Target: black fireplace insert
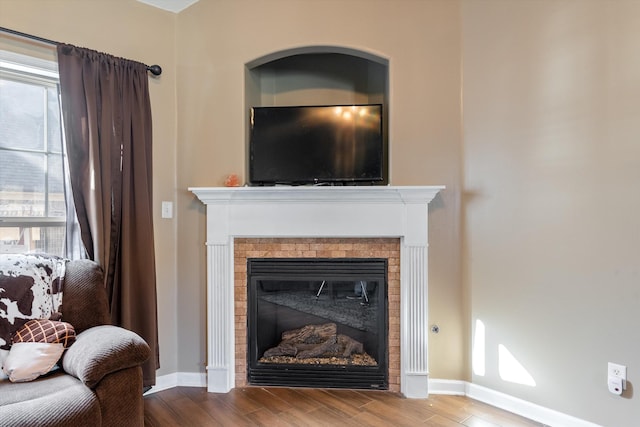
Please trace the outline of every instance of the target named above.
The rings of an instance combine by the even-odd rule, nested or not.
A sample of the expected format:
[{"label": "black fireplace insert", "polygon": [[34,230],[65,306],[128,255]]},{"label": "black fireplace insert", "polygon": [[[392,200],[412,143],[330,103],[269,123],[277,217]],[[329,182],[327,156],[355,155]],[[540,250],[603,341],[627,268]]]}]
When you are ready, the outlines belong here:
[{"label": "black fireplace insert", "polygon": [[257,258],[247,259],[248,285],[248,343],[248,383],[254,385],[331,388],[374,389],[388,389],[388,333],[387,260],[379,258]]}]

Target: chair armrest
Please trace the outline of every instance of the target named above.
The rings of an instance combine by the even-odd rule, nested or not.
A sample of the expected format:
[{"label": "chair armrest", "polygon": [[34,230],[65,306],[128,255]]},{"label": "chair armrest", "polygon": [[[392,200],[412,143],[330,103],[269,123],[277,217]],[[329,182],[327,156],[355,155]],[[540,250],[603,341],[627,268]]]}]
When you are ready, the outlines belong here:
[{"label": "chair armrest", "polygon": [[150,355],[150,349],[146,342],[136,333],[119,327],[108,325],[103,325],[90,328],[77,335],[76,340],[66,351],[62,360],[62,367],[68,373],[76,377],[89,387],[94,388],[101,380],[105,376],[113,372],[142,364]]}]

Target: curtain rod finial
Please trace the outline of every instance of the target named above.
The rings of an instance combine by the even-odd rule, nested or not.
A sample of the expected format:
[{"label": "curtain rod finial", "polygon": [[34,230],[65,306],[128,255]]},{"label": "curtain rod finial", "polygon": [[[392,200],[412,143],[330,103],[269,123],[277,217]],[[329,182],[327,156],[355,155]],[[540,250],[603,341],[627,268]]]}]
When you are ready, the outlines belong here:
[{"label": "curtain rod finial", "polygon": [[152,65],[147,67],[147,70],[153,74],[154,76],[158,76],[161,75],[162,71],[162,69],[159,65],[155,64],[157,65]]}]

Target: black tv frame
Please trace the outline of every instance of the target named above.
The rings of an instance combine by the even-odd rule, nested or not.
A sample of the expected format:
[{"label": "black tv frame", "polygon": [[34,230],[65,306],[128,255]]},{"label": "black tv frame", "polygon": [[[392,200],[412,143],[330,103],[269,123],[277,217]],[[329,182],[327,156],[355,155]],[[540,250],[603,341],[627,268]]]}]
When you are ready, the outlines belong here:
[{"label": "black tv frame", "polygon": [[[384,130],[384,109],[381,103],[366,104],[301,105],[287,106],[266,106],[252,107],[250,111],[249,132],[248,184],[254,186],[289,185],[370,185],[379,184],[384,181],[386,156],[384,152],[386,148]],[[356,174],[358,153],[353,154],[353,146],[350,154],[346,147],[340,147],[338,132],[350,129],[348,125],[342,128],[333,116],[338,110],[344,114],[364,112],[359,124],[357,116],[352,119],[355,127],[347,142],[353,144],[352,138],[357,138],[358,148],[363,154],[360,158],[366,158],[366,166],[360,165]],[[279,154],[283,156],[282,161],[274,159],[272,167],[287,171],[279,176],[277,172],[265,173],[265,165],[256,165],[256,155],[265,155],[259,152],[257,143],[264,145],[263,151],[278,144]],[[292,116],[291,123],[273,123],[273,129],[260,128],[260,132],[256,137],[255,121],[257,113],[262,123],[269,114],[278,116],[279,121],[288,114]],[[328,160],[331,151],[318,151],[332,145],[342,157],[347,157],[345,164],[340,165],[335,153],[332,160]],[[330,170],[315,170],[309,174],[305,168],[312,169],[319,165],[308,163],[316,160],[326,167],[328,161]],[[284,130],[285,139],[279,143],[274,136],[265,134]],[[308,147],[298,143],[306,137],[311,137]],[[322,118],[320,122],[311,123],[319,114]],[[373,107],[375,115],[365,116]],[[340,167],[346,172],[340,173]],[[298,127],[290,127],[295,123]],[[313,113],[317,114],[308,119]]]}]

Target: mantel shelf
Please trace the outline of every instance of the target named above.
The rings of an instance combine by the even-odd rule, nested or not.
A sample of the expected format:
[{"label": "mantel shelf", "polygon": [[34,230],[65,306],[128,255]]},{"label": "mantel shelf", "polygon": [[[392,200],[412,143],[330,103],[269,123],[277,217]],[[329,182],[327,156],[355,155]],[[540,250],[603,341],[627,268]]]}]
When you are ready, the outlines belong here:
[{"label": "mantel shelf", "polygon": [[429,203],[444,186],[275,186],[271,187],[190,187],[189,191],[193,192],[204,204],[230,204],[251,202],[298,203],[328,202],[339,203],[343,202],[352,203]]}]

